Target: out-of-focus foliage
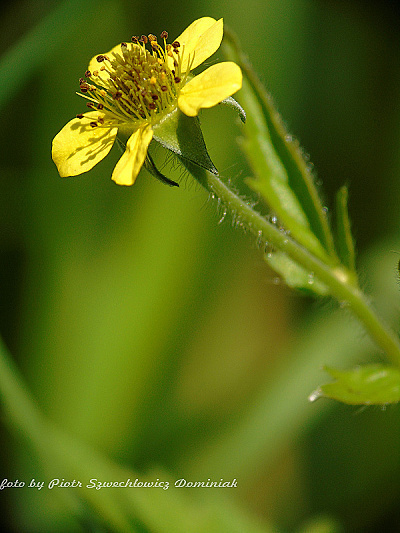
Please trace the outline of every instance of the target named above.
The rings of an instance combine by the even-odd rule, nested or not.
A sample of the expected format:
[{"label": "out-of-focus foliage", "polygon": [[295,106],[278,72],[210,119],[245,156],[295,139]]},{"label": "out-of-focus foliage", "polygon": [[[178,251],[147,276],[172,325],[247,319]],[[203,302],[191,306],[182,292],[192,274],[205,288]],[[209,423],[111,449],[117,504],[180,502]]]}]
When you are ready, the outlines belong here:
[{"label": "out-of-focus foliage", "polygon": [[[183,170],[168,160],[162,172],[181,183],[179,190],[167,188],[143,171],[133,188],[120,188],[110,181],[111,173],[119,154],[117,150],[88,174],[61,180],[50,157],[51,139],[69,119],[86,108],[75,94],[90,58],[137,34],[167,30],[172,38],[199,16],[223,17],[236,33],[294,135],[312,156],[330,213],[335,192],[343,183],[349,186],[349,208],[365,285],[386,321],[397,327],[399,303],[397,276],[400,190],[399,125],[399,12],[393,3],[268,0],[156,3],[113,0],[54,2],[9,1],[1,16],[0,96],[1,110],[0,201],[1,335],[42,415],[60,429],[52,443],[66,453],[54,463],[39,454],[33,437],[9,424],[8,410],[2,411],[0,480],[68,478],[75,461],[98,478],[114,464],[127,471],[162,479],[237,479],[239,487],[217,492],[194,489],[183,494],[171,487],[163,497],[135,494],[136,502],[130,502],[132,531],[162,531],[161,524],[179,508],[180,526],[215,515],[214,527],[229,520],[254,531],[280,530],[331,531],[395,531],[399,520],[399,414],[397,405],[385,411],[334,405],[327,399],[308,405],[307,396],[324,377],[320,366],[345,368],[380,356],[345,310],[312,301],[280,285],[273,272],[266,269],[256,243],[230,226],[206,195]],[[6,489],[0,492],[4,531],[101,531],[101,513],[72,489],[62,493],[43,489]],[[232,111],[221,106],[200,116],[209,153],[221,174],[240,184],[250,174],[235,142],[240,133]],[[154,156],[161,167],[166,161],[161,148]],[[114,509],[105,495],[105,504],[110,517]],[[83,450],[93,450],[93,463],[89,462]],[[166,521],[163,530],[174,531]]]}]

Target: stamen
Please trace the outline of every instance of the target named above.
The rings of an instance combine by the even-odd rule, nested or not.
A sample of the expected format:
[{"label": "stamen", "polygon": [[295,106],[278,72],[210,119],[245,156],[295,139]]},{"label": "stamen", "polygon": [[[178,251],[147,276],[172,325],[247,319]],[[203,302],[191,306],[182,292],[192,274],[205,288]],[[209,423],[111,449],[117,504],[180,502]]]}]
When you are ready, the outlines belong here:
[{"label": "stamen", "polygon": [[[181,44],[177,41],[167,45],[168,32],[163,31],[160,36],[164,41],[164,47],[160,46],[154,34],[135,36],[131,38],[133,45],[129,46],[125,41],[120,44],[120,52],[115,52],[109,57],[103,54],[96,56],[97,63],[101,63],[99,70],[85,71],[85,78],[90,78],[96,85],[90,84],[83,78],[79,79],[81,93],[90,93],[81,95],[91,101],[87,104],[90,109],[104,110],[108,123],[113,121],[124,122],[135,121],[143,119],[153,121],[158,115],[170,110],[175,106],[180,84],[185,80],[188,72],[181,73],[182,54],[179,50]],[[91,123],[93,127],[104,124],[104,118],[100,117],[96,122]],[[174,67],[170,68],[168,56],[174,57]],[[148,43],[150,50],[146,47]]]}]

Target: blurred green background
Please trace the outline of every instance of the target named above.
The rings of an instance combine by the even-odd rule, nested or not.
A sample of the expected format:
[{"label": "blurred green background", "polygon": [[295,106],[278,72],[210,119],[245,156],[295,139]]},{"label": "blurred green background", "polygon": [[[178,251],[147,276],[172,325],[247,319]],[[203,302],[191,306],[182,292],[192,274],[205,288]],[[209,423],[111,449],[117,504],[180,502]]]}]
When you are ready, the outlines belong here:
[{"label": "blurred green background", "polygon": [[[64,433],[109,461],[144,475],[151,470],[161,479],[239,480],[236,489],[192,489],[172,524],[156,526],[150,518],[162,504],[147,488],[149,514],[132,511],[130,531],[234,531],[227,526],[199,527],[215,501],[225,515],[238,516],[237,531],[314,531],[391,532],[400,531],[400,424],[398,407],[357,409],[323,400],[308,405],[306,395],[327,378],[321,370],[323,364],[345,368],[380,356],[349,313],[325,300],[316,302],[284,287],[264,263],[254,240],[221,219],[216,205],[191,178],[168,161],[163,172],[182,183],[179,189],[168,188],[142,171],[133,188],[117,187],[109,178],[119,155],[116,149],[88,174],[61,180],[49,154],[53,136],[86,106],[74,93],[91,57],[136,34],[169,32],[171,39],[201,15],[222,18],[237,34],[245,51],[272,95],[289,128],[311,156],[329,210],[336,190],[345,182],[350,188],[350,211],[358,247],[361,278],[382,316],[398,330],[400,303],[396,268],[400,251],[400,171],[399,10],[397,2],[298,0],[231,0],[157,2],[111,0],[55,2],[7,1],[1,15],[0,50],[0,173],[1,335],[40,411]],[[114,527],[79,492],[33,491],[26,488],[0,491],[2,531],[17,532],[114,531]],[[2,410],[0,479],[71,479],[70,462],[61,458],[50,467],[28,435]],[[209,153],[221,174],[239,182],[248,172],[235,140],[241,131],[231,110],[215,107],[200,116]],[[184,489],[168,489],[171,510]],[[167,158],[160,148],[156,154],[160,165]],[[102,479],[94,468],[90,477]]]}]

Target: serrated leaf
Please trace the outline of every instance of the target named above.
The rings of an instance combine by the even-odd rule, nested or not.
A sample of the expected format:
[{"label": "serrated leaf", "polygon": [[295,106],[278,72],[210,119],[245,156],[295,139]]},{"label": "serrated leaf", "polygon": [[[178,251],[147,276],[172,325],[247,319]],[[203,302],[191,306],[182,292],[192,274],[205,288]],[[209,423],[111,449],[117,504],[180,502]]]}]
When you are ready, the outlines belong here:
[{"label": "serrated leaf", "polygon": [[324,369],[337,381],[320,386],[315,392],[310,395],[309,399],[313,401],[321,397],[331,398],[347,404],[356,405],[384,405],[400,402],[400,370],[396,368],[377,364],[361,366],[347,371],[342,371],[326,367]]},{"label": "serrated leaf", "polygon": [[272,100],[241,50],[238,41],[229,31],[225,31],[225,52],[228,57],[240,65],[245,76],[239,98],[247,114],[247,122],[244,129],[246,136],[243,148],[253,170],[256,179],[249,182],[249,185],[261,193],[284,227],[290,230],[293,237],[328,264],[337,264],[338,260],[334,247],[333,238],[326,213],[314,182],[309,163],[303,155],[299,145],[287,131],[279,114],[273,104]]},{"label": "serrated leaf", "polygon": [[355,272],[355,250],[354,243],[351,231],[351,225],[348,210],[348,188],[344,186],[339,189],[339,190],[336,196],[336,222],[337,236],[336,241],[338,254],[343,264],[352,271]]},{"label": "serrated leaf", "polygon": [[329,288],[314,277],[313,273],[308,272],[284,253],[278,251],[271,254],[266,254],[265,259],[273,270],[280,275],[288,286],[302,291],[308,293],[312,293],[321,296],[325,296],[329,294]]},{"label": "serrated leaf", "polygon": [[277,216],[279,221],[286,229],[290,230],[291,234],[297,241],[326,262],[332,262],[323,246],[312,230],[306,214],[294,190],[292,189],[287,171],[276,151],[271,140],[271,136],[264,115],[262,108],[248,82],[244,80],[242,90],[242,98],[245,103],[247,118],[244,128],[245,138],[240,145],[247,158],[254,174],[255,178],[246,180],[247,185],[260,195]]}]

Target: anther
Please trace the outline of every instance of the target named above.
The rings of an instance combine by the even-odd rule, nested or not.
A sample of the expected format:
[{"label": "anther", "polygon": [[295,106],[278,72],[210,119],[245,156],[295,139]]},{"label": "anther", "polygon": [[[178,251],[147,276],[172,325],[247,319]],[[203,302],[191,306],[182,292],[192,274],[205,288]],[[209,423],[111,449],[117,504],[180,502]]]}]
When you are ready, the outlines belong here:
[{"label": "anther", "polygon": [[150,42],[157,41],[157,37],[153,34],[149,34],[148,37],[148,38]]},{"label": "anther", "polygon": [[97,122],[91,122],[90,125],[92,128],[97,127],[98,126]]},{"label": "anther", "polygon": [[180,43],[178,41],[174,41],[172,44],[172,45],[174,48],[178,48],[180,47]]},{"label": "anther", "polygon": [[91,72],[88,70],[86,70],[85,75],[86,78],[90,78],[91,76]]},{"label": "anther", "polygon": [[177,84],[181,82],[181,78],[177,76],[175,76],[174,79],[175,83],[177,83]]},{"label": "anther", "polygon": [[96,58],[98,62],[102,62],[107,58],[103,55],[98,55]]},{"label": "anther", "polygon": [[76,117],[77,119],[81,119],[85,116],[82,114],[77,114]]},{"label": "anther", "polygon": [[148,105],[149,109],[153,109],[152,110],[156,109],[156,104],[154,102],[150,102]]},{"label": "anther", "polygon": [[160,36],[161,39],[166,39],[168,38],[168,34],[167,31],[162,31],[161,35]]},{"label": "anther", "polygon": [[168,90],[167,86],[163,85],[162,87],[161,85],[161,91],[163,92],[167,92]]},{"label": "anther", "polygon": [[138,44],[139,40],[140,39],[136,36],[132,36],[131,40],[132,40],[133,43]]},{"label": "anther", "polygon": [[140,42],[144,42],[142,43],[147,44],[148,40],[147,36],[146,35],[142,35],[140,39]]},{"label": "anther", "polygon": [[100,103],[97,104],[97,109],[100,110],[102,110],[104,107],[104,105]]},{"label": "anther", "polygon": [[158,95],[154,94],[151,96],[153,100],[158,100],[159,99]]},{"label": "anther", "polygon": [[113,98],[117,100],[121,98],[122,97],[122,93],[121,91],[117,91],[113,96]]}]

